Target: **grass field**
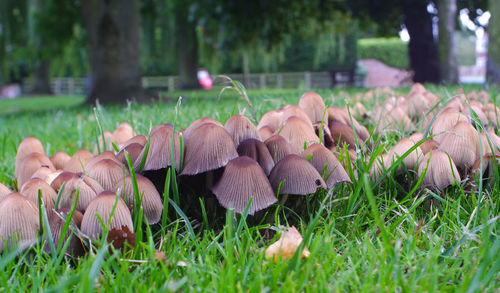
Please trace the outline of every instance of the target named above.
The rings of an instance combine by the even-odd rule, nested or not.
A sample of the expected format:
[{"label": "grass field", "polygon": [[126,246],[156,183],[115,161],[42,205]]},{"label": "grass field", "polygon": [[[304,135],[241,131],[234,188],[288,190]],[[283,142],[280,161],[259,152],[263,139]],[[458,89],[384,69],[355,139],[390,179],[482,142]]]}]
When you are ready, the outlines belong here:
[{"label": "grass field", "polygon": [[[368,178],[369,166],[357,161],[359,180],[310,196],[307,201],[320,203],[319,208],[307,210],[309,215],[293,220],[311,253],[310,258],[273,261],[264,260],[264,251],[270,241],[263,236],[264,231],[277,229],[269,225],[249,226],[241,219],[228,218],[222,229],[198,229],[181,217],[171,221],[159,232],[144,233],[144,241],[137,244],[135,251],[124,253],[110,250],[104,239],[98,242],[95,249],[84,257],[72,260],[61,253],[53,255],[44,252],[41,244],[28,251],[4,253],[0,257],[0,291],[88,291],[92,289],[126,292],[165,291],[192,291],[243,292],[282,291],[337,292],[354,291],[413,292],[428,291],[492,292],[500,290],[500,209],[499,184],[481,185],[469,191],[459,188],[449,189],[443,194],[420,188],[415,175],[402,185],[389,175],[379,186],[373,186]],[[219,103],[215,92],[180,92],[165,94],[162,102],[141,105],[134,103],[123,106],[105,106],[95,109],[81,104],[84,97],[24,98],[0,102],[0,182],[12,186],[17,145],[25,136],[34,136],[40,139],[49,155],[61,149],[70,154],[81,148],[93,149],[98,135],[97,117],[105,130],[113,130],[121,121],[128,121],[138,133],[147,133],[151,125],[170,122],[178,129],[186,127],[197,118],[210,116],[224,123],[233,114],[244,113],[250,115],[247,104],[235,94],[224,94]],[[287,103],[296,104],[303,90],[248,91],[258,117],[268,110],[276,109]],[[343,105],[345,97],[355,94],[359,89],[344,90],[319,90],[327,105]],[[374,137],[383,149],[395,144],[395,137]],[[433,91],[445,97],[453,92],[453,88],[433,87]],[[371,131],[373,127],[369,121],[361,121]],[[164,252],[164,257],[158,257],[158,251]],[[376,101],[368,101],[368,109]],[[178,96],[184,97],[178,106]]]}]

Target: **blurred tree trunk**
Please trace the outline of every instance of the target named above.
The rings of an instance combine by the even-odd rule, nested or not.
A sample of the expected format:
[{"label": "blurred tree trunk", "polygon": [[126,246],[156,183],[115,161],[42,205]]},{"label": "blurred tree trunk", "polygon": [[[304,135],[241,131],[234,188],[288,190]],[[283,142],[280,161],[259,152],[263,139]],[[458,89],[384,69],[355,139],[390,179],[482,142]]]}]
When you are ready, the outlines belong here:
[{"label": "blurred tree trunk", "polygon": [[37,95],[42,95],[53,94],[50,85],[50,61],[47,55],[44,51],[45,44],[45,40],[44,36],[37,32],[38,23],[37,22],[37,15],[43,10],[45,1],[40,0],[30,0],[28,4],[29,8],[28,30],[30,39],[35,41],[35,47],[36,45],[33,79],[33,86],[28,94]]},{"label": "blurred tree trunk", "polygon": [[416,82],[425,82],[436,83],[440,82],[439,58],[437,46],[434,40],[432,28],[432,17],[427,11],[427,1],[417,0],[408,0],[402,2],[404,18],[404,23],[408,31],[410,37],[409,46],[410,65],[414,73],[413,80]]},{"label": "blurred tree trunk", "polygon": [[82,0],[82,12],[87,31],[89,46],[91,77],[90,92],[86,102],[93,103],[97,100],[104,103],[125,103],[127,99],[135,98],[139,100],[153,98],[156,94],[143,90],[141,82],[141,74],[139,60],[139,25],[140,19],[138,0]]},{"label": "blurred tree trunk", "polygon": [[197,77],[198,63],[198,41],[196,31],[196,23],[192,20],[189,19],[189,13],[190,1],[185,1],[181,0],[176,3],[175,15],[176,21],[176,43],[178,67],[178,87],[181,89],[196,89],[200,87]]},{"label": "blurred tree trunk", "polygon": [[450,84],[457,84],[458,82],[457,46],[455,34],[455,27],[457,19],[457,5],[456,0],[439,0],[438,3],[439,29],[439,53],[441,68],[441,78],[443,83]]},{"label": "blurred tree trunk", "polygon": [[489,82],[496,83],[500,83],[500,1],[496,0],[489,0],[489,10],[492,16],[489,22],[487,30],[488,30],[488,48],[487,71],[487,78]]}]

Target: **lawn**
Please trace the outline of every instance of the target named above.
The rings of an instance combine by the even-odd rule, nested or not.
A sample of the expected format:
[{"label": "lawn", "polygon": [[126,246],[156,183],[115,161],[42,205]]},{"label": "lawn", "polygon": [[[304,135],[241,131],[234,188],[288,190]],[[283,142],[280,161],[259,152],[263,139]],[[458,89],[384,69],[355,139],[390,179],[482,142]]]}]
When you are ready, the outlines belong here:
[{"label": "lawn", "polygon": [[[4,253],[0,256],[0,290],[24,291],[43,290],[56,292],[74,290],[86,292],[91,289],[127,292],[160,291],[216,291],[220,292],[305,291],[317,292],[374,291],[394,292],[443,291],[492,292],[500,289],[500,220],[499,184],[480,184],[470,189],[455,187],[440,193],[419,186],[418,177],[414,174],[401,184],[390,174],[376,187],[368,178],[369,168],[358,153],[357,178],[352,184],[344,183],[308,197],[302,216],[279,217],[282,225],[295,225],[304,238],[304,243],[311,253],[309,258],[272,261],[264,259],[264,250],[272,241],[265,236],[278,229],[277,225],[247,225],[241,217],[227,216],[225,225],[202,229],[199,224],[180,216],[170,220],[165,227],[144,227],[143,241],[137,243],[135,250],[123,253],[109,248],[103,238],[90,253],[80,258],[70,258],[61,253],[52,254],[44,252],[41,244],[27,251]],[[35,136],[41,140],[49,156],[59,149],[71,154],[81,148],[95,149],[100,124],[103,129],[112,131],[122,121],[129,122],[138,133],[147,134],[150,127],[162,123],[172,123],[178,129],[184,128],[197,118],[208,116],[224,122],[233,114],[251,115],[246,102],[233,93],[225,93],[217,100],[218,91],[164,93],[161,102],[146,104],[130,103],[124,106],[99,106],[95,108],[83,105],[83,97],[42,97],[0,101],[0,182],[12,187],[17,144],[26,136]],[[296,104],[304,90],[260,90],[247,92],[259,118],[267,111],[278,108],[287,103]],[[327,106],[340,106],[363,89],[336,90],[319,90]],[[396,143],[397,136],[374,136],[373,140],[380,150],[387,149]],[[455,88],[432,87],[431,91],[448,98]],[[384,101],[385,95],[366,102],[368,110],[372,108],[377,100]],[[362,122],[371,133],[373,125],[368,119]],[[400,90],[401,95],[409,92],[406,88]]]}]

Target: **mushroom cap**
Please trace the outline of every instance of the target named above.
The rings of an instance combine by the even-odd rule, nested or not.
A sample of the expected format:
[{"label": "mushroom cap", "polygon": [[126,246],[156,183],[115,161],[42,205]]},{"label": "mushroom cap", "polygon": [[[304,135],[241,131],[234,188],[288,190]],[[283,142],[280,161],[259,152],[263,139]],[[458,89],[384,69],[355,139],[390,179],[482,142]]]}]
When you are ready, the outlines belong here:
[{"label": "mushroom cap", "polygon": [[290,117],[295,116],[299,118],[312,127],[312,121],[302,108],[296,105],[290,105],[288,104],[284,106],[278,111],[282,111],[281,121],[285,121],[286,122]]},{"label": "mushroom cap", "polygon": [[218,121],[210,117],[204,117],[196,120],[191,123],[182,133],[184,140],[186,144],[189,139],[192,132],[197,128],[202,125],[206,123],[210,123],[223,127],[223,125]]},{"label": "mushroom cap", "polygon": [[[148,171],[157,170],[174,166],[175,170],[179,170],[180,164],[180,142],[179,133],[175,131],[172,125],[168,124],[163,124],[155,127],[151,134],[150,142],[145,164],[142,171]],[[134,164],[134,169],[138,172],[146,148],[144,148],[138,156]],[[172,137],[173,135],[174,147],[173,145],[174,153],[174,162],[172,163]]]},{"label": "mushroom cap", "polygon": [[16,156],[15,165],[15,174],[17,174],[19,165],[26,157],[32,153],[36,153],[45,154],[45,151],[41,141],[34,137],[25,137],[21,142],[18,147]]},{"label": "mushroom cap", "polygon": [[266,140],[274,134],[274,130],[268,125],[264,125],[257,130],[260,137],[261,137],[262,141],[264,141]]},{"label": "mushroom cap", "polygon": [[303,94],[300,99],[298,104],[304,111],[308,116],[312,122],[317,122],[322,121],[326,106],[321,96],[315,92],[309,91]]},{"label": "mushroom cap", "polygon": [[252,215],[256,212],[268,207],[277,201],[272,188],[264,172],[257,162],[246,156],[242,156],[234,159],[228,163],[220,180],[212,189],[212,190],[220,204],[227,209],[234,208],[235,212],[241,214],[244,212],[251,198],[253,198],[248,214]]},{"label": "mushroom cap", "polygon": [[456,177],[457,182],[460,182],[460,176],[458,171],[453,161],[448,156],[446,153],[438,149],[435,149],[426,154],[419,162],[418,175],[420,177],[427,166],[427,171],[424,177],[423,184],[425,186],[432,186],[436,187],[441,190],[454,183]]},{"label": "mushroom cap", "polygon": [[116,156],[112,151],[105,151],[100,154],[94,156],[88,160],[85,166],[86,171],[87,170],[94,167],[95,164],[104,159],[108,159],[116,162],[120,164],[122,164],[122,163]]},{"label": "mushroom cap", "polygon": [[103,223],[107,224],[111,216],[112,210],[116,200],[116,208],[110,223],[109,229],[120,229],[124,226],[127,226],[133,233],[133,224],[130,211],[122,198],[109,191],[104,191],[92,200],[88,206],[83,216],[81,227],[81,232],[86,235],[92,238],[96,238],[102,232],[102,228],[97,216],[98,214],[103,222]]},{"label": "mushroom cap", "polygon": [[145,146],[138,143],[131,143],[126,145],[120,150],[116,156],[119,161],[125,165],[127,164],[126,159],[125,152],[129,152],[130,158],[133,163],[137,161],[137,159],[140,155],[144,147]]},{"label": "mushroom cap", "polygon": [[470,108],[466,106],[462,112],[462,113],[468,117],[469,121],[474,121],[473,118],[474,117],[473,112],[476,113],[482,125],[487,125],[488,123],[488,119],[486,114],[483,110],[482,105],[480,106],[476,105],[472,105],[472,100],[471,103]]},{"label": "mushroom cap", "polygon": [[250,138],[243,141],[238,145],[237,151],[239,156],[245,156],[249,157],[257,162],[265,172],[267,177],[270,173],[270,172],[274,166],[274,162],[272,157],[268,149],[264,143],[259,140]]},{"label": "mushroom cap", "polygon": [[459,122],[448,132],[444,134],[440,146],[441,149],[449,154],[457,168],[465,170],[471,168],[479,157],[480,152],[479,135],[475,128],[469,122]]},{"label": "mushroom cap", "polygon": [[47,167],[43,166],[39,168],[32,174],[31,179],[35,179],[36,178],[44,180],[46,180],[49,175],[58,171],[55,171]]},{"label": "mushroom cap", "polygon": [[378,180],[386,170],[390,168],[391,164],[391,156],[388,155],[390,154],[383,154],[375,158],[375,160],[370,168],[370,178],[373,180]]},{"label": "mushroom cap", "polygon": [[279,189],[280,194],[290,194],[305,195],[315,193],[318,188],[322,188],[326,189],[327,187],[323,179],[313,165],[312,165],[306,160],[300,156],[293,154],[286,156],[275,165],[271,172],[269,179],[274,191],[277,192],[281,182],[284,182],[280,190]]},{"label": "mushroom cap", "polygon": [[[69,215],[70,209],[64,208],[52,214],[52,215],[49,219],[49,223],[54,244],[57,245],[61,236],[62,230],[66,221],[66,217]],[[77,254],[78,255],[83,252],[83,248],[82,243],[76,235],[72,235],[67,251],[69,253],[73,255]],[[83,214],[77,210],[75,210],[72,216],[71,221],[77,228],[80,228],[83,217]],[[71,229],[68,229],[65,236],[65,241],[71,234]]]},{"label": "mushroom cap", "polygon": [[230,135],[225,128],[212,123],[206,123],[198,127],[192,132],[191,137],[186,143],[185,163],[181,175],[193,175],[202,173],[220,168],[226,165],[230,160],[235,158],[238,156],[234,142]]},{"label": "mushroom cap", "polygon": [[10,243],[9,247],[16,242],[22,250],[36,243],[40,227],[39,226],[39,218],[38,209],[35,203],[29,200],[19,193],[10,193],[5,199],[0,202],[0,251],[3,251],[8,243]]},{"label": "mushroom cap", "polygon": [[257,129],[253,123],[245,116],[241,115],[232,115],[225,123],[224,127],[232,137],[234,142],[237,147],[240,142],[246,139],[252,138],[254,139],[261,140],[260,136],[258,133]]},{"label": "mushroom cap", "polygon": [[[392,161],[396,161],[400,157],[402,156],[416,144],[409,138],[403,138],[391,148],[389,152],[389,156],[391,157]],[[403,159],[404,164],[408,170],[417,168],[417,163],[420,157],[424,156],[420,147],[420,146],[416,148]]]},{"label": "mushroom cap", "polygon": [[103,189],[99,183],[85,174],[76,174],[68,172],[63,172],[52,182],[51,186],[58,192],[64,182],[64,189],[61,193],[59,205],[59,208],[71,208],[76,197],[76,192],[79,192],[78,202],[76,208],[79,212],[84,212],[90,203],[97,195],[103,191]]},{"label": "mushroom cap", "polygon": [[[335,145],[339,145],[343,147],[345,144],[350,149],[356,149],[355,137],[354,132],[352,128],[346,124],[335,122],[329,122],[328,127],[330,131],[331,136]],[[358,138],[359,145],[363,143],[361,138]]]},{"label": "mushroom cap", "polygon": [[326,120],[328,123],[333,122],[338,122],[343,124],[350,125],[350,118],[347,111],[344,109],[336,106],[332,106],[328,108],[327,109],[326,116],[327,120]]},{"label": "mushroom cap", "polygon": [[52,215],[54,208],[54,206],[58,196],[55,190],[48,184],[44,180],[40,179],[31,179],[22,185],[20,192],[28,199],[34,202],[34,203],[38,203],[38,192],[40,189],[42,196],[42,201],[46,209],[48,217]]},{"label": "mushroom cap", "polygon": [[110,159],[102,159],[88,168],[88,175],[100,183],[104,190],[114,191],[117,183],[122,180],[128,173],[128,169],[122,164]]},{"label": "mushroom cap", "polygon": [[119,146],[121,146],[135,135],[132,127],[126,122],[122,122],[116,129],[112,134],[109,141],[113,142]]},{"label": "mushroom cap", "polygon": [[257,126],[258,130],[259,129],[265,126],[271,128],[273,133],[278,130],[281,126],[283,120],[282,119],[283,114],[282,111],[272,110],[273,111],[266,112],[261,118]]},{"label": "mushroom cap", "polygon": [[283,136],[279,135],[273,135],[264,142],[264,143],[268,149],[271,156],[273,158],[274,162],[279,162],[281,159],[290,154],[295,154],[295,153],[291,146],[288,142]]},{"label": "mushroom cap", "polygon": [[449,131],[459,122],[468,122],[469,120],[464,114],[450,109],[444,109],[437,115],[431,127],[431,133],[435,135],[434,140],[441,143],[445,133]]},{"label": "mushroom cap", "polygon": [[77,151],[76,151],[71,158],[71,160],[66,163],[63,169],[65,171],[74,172],[74,173],[83,171],[89,159],[90,160],[93,156],[93,155],[89,150],[85,149],[81,149]]},{"label": "mushroom cap", "polygon": [[69,156],[66,152],[62,151],[56,151],[50,158],[50,159],[56,169],[63,169],[66,164],[71,160],[71,156]]},{"label": "mushroom cap", "polygon": [[147,142],[147,137],[144,135],[136,135],[131,138],[124,143],[122,149],[129,145],[129,144],[136,143],[141,144],[139,145],[145,146]]},{"label": "mushroom cap", "polygon": [[31,153],[22,160],[18,167],[16,174],[18,185],[18,190],[26,182],[30,179],[35,172],[41,167],[45,166],[50,169],[56,171],[52,163],[48,157],[44,154],[38,153]]},{"label": "mushroom cap", "polygon": [[[144,212],[149,224],[154,224],[160,221],[163,208],[163,204],[160,195],[156,189],[153,183],[147,178],[137,174],[136,177],[139,192],[139,196],[142,196],[142,200],[141,204],[143,208]],[[119,182],[117,186],[117,192],[124,200],[126,204],[130,205],[134,205],[135,199],[133,188],[132,180],[130,175],[127,175],[124,180]]]},{"label": "mushroom cap", "polygon": [[313,165],[320,175],[327,179],[325,181],[327,188],[332,188],[336,184],[340,182],[352,182],[341,164],[331,151],[324,146],[320,144],[313,144],[306,149],[301,155],[304,159],[305,158],[311,157],[310,163]]},{"label": "mushroom cap", "polygon": [[8,187],[1,183],[0,184],[0,202],[9,194],[13,192],[8,188]]},{"label": "mushroom cap", "polygon": [[308,146],[314,143],[319,143],[319,138],[316,134],[312,125],[311,124],[296,116],[290,116],[286,121],[283,127],[279,133],[282,136],[287,140],[293,149],[295,153],[300,153],[304,151],[304,146]]}]

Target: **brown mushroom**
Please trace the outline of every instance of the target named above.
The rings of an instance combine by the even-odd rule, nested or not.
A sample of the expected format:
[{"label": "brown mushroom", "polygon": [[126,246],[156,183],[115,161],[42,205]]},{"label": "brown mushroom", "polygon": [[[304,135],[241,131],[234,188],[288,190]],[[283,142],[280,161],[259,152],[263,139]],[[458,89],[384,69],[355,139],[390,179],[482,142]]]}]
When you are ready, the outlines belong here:
[{"label": "brown mushroom", "polygon": [[49,217],[52,215],[57,198],[57,194],[53,188],[43,180],[39,179],[31,179],[22,185],[20,192],[28,199],[34,202],[34,203],[38,203],[38,194],[40,190],[42,196],[41,198],[47,212],[47,216]]},{"label": "brown mushroom", "polygon": [[[79,235],[75,235],[75,233],[79,233],[83,217],[83,214],[77,210],[75,210],[70,220],[71,224],[65,234],[64,241],[67,241],[68,237],[71,237],[70,242],[66,251],[68,253],[73,256],[78,256],[83,254],[84,250],[82,242]],[[53,242],[57,248],[59,242],[63,228],[65,224],[70,211],[71,210],[67,208],[63,208],[52,214],[52,215],[49,219],[50,228]],[[46,246],[44,250],[48,251],[48,246]],[[74,227],[70,226],[74,224]]]},{"label": "brown mushroom", "polygon": [[77,173],[78,172],[82,172],[85,168],[86,163],[93,157],[93,155],[89,150],[85,149],[81,149],[77,151],[76,151],[71,158],[71,160],[66,163],[63,169],[65,171]]},{"label": "brown mushroom", "polygon": [[35,172],[41,167],[47,167],[50,169],[56,171],[52,163],[48,157],[44,154],[38,153],[31,153],[23,159],[19,165],[15,175],[16,175],[18,186],[18,190],[26,182],[30,179]]},{"label": "brown mushroom", "polygon": [[[142,199],[141,205],[142,205],[144,212],[149,224],[155,224],[160,221],[163,208],[163,204],[160,195],[151,181],[147,178],[137,174],[136,177],[139,195]],[[117,192],[123,199],[127,204],[133,206],[135,201],[132,179],[130,175],[127,175],[124,180],[119,182],[117,186]]]},{"label": "brown mushroom", "polygon": [[225,123],[224,127],[232,137],[234,142],[237,147],[240,142],[246,139],[252,138],[254,139],[261,140],[261,139],[254,124],[246,117],[242,115],[233,115]]},{"label": "brown mushroom", "polygon": [[469,170],[474,164],[477,158],[479,158],[480,149],[479,140],[479,135],[475,128],[469,122],[459,122],[448,132],[444,134],[440,146],[441,149],[449,154],[458,169],[464,171]]},{"label": "brown mushroom", "polygon": [[25,137],[21,142],[18,147],[16,156],[15,165],[15,174],[17,174],[20,163],[29,155],[32,153],[36,153],[45,154],[45,151],[41,141],[34,137]]},{"label": "brown mushroom", "polygon": [[241,214],[244,212],[251,198],[253,198],[248,214],[252,215],[256,212],[265,209],[277,201],[272,188],[267,178],[262,169],[256,161],[246,156],[241,156],[230,161],[226,167],[222,176],[218,183],[212,189],[212,190],[220,204],[227,209],[234,208],[235,212]]},{"label": "brown mushroom", "polygon": [[427,154],[419,161],[418,176],[421,176],[425,169],[427,169],[424,178],[423,182],[423,186],[430,186],[438,188],[440,190],[442,190],[455,182],[460,182],[460,176],[456,167],[453,161],[446,153],[438,149],[436,149],[431,151]]},{"label": "brown mushroom", "polygon": [[274,191],[278,193],[278,189],[281,183],[282,184],[278,194],[289,194],[306,195],[315,193],[318,188],[322,188],[326,189],[327,187],[323,179],[313,165],[312,165],[306,160],[300,156],[293,154],[286,156],[275,165],[271,172],[269,179]]},{"label": "brown mushroom", "polygon": [[313,123],[322,121],[326,106],[321,96],[315,92],[309,91],[303,94],[300,99],[298,104],[304,111],[308,116]]},{"label": "brown mushroom", "polygon": [[260,137],[261,137],[262,141],[264,141],[266,140],[274,134],[274,130],[269,126],[268,125],[264,125],[257,130]]},{"label": "brown mushroom", "polygon": [[268,149],[275,163],[279,161],[286,156],[290,154],[294,154],[295,153],[291,146],[288,142],[283,136],[279,135],[273,135],[264,142],[264,143]]},{"label": "brown mushroom", "polygon": [[[104,225],[106,225],[110,222],[109,229],[114,229],[112,228],[120,229],[124,226],[127,226],[133,233],[133,224],[130,211],[122,198],[109,191],[104,191],[92,200],[88,206],[83,216],[81,227],[81,232],[86,235],[92,238],[98,237],[102,231],[102,226],[97,216],[98,214]],[[111,213],[116,202],[116,207],[113,215],[110,221],[110,219]]]},{"label": "brown mushroom", "polygon": [[325,180],[327,188],[333,188],[334,185],[340,182],[351,182],[350,178],[344,169],[342,165],[338,160],[333,154],[333,153],[324,146],[320,144],[314,144],[309,147],[301,154],[303,158],[310,158],[310,163],[315,167],[318,172]]},{"label": "brown mushroom", "polygon": [[274,166],[274,162],[272,157],[268,149],[264,143],[259,140],[250,138],[243,141],[238,145],[237,151],[239,156],[247,156],[258,162],[258,163],[264,171],[267,177],[269,175],[271,170]]},{"label": "brown mushroom", "polygon": [[50,158],[50,159],[56,169],[63,169],[66,164],[71,160],[71,156],[69,156],[66,152],[62,151],[56,151]]},{"label": "brown mushroom", "polygon": [[102,159],[88,168],[88,175],[100,183],[104,190],[114,191],[117,183],[122,180],[128,173],[128,169],[122,164],[110,159]]},{"label": "brown mushroom", "polygon": [[319,143],[319,138],[316,134],[312,125],[300,118],[296,116],[290,116],[286,121],[283,127],[278,133],[288,141],[295,153],[299,153],[303,152],[306,147],[314,143]]},{"label": "brown mushroom", "polygon": [[7,246],[10,248],[17,244],[20,249],[25,249],[35,244],[36,242],[40,227],[39,226],[39,218],[38,209],[35,203],[29,200],[19,193],[11,193],[0,202],[0,252],[4,250]]}]

